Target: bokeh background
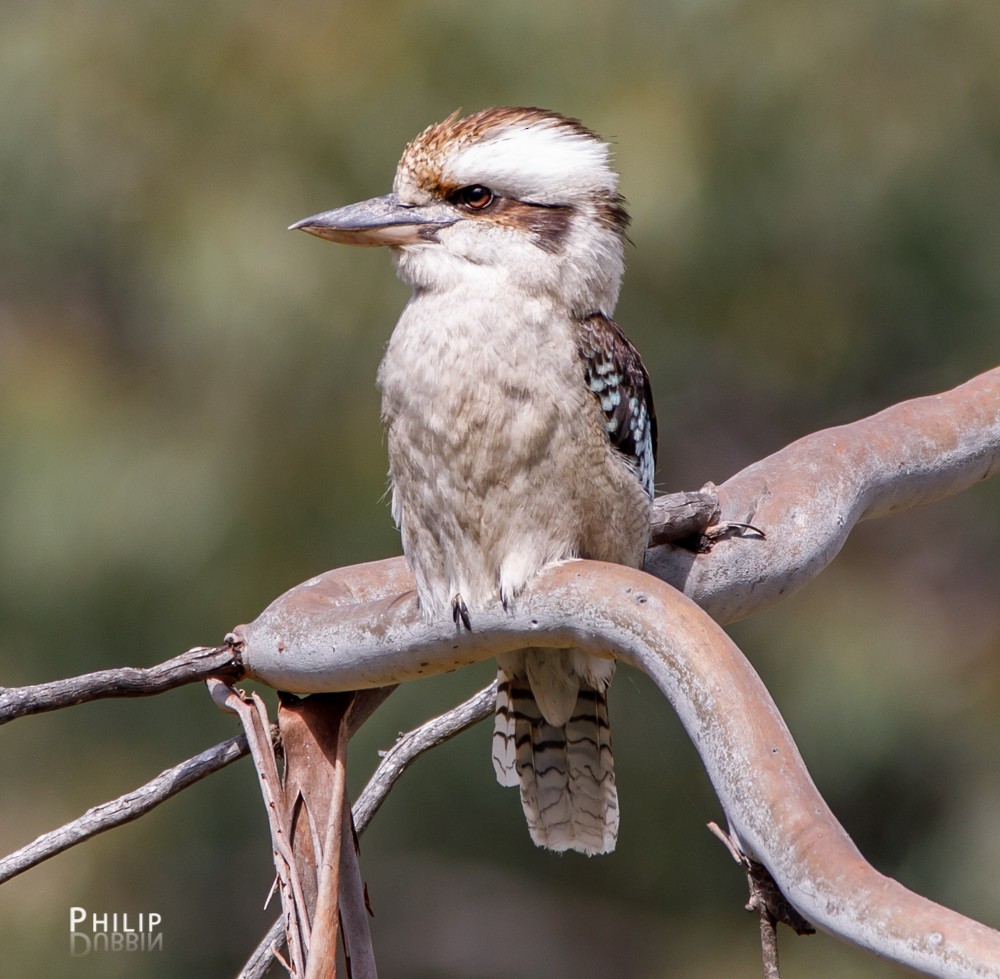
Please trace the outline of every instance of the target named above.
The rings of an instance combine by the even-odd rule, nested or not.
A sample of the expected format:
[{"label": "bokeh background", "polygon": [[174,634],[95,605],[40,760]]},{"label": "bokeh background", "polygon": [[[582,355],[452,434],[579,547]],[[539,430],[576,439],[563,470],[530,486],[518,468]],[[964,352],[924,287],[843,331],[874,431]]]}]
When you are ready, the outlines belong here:
[{"label": "bokeh background", "polygon": [[[399,552],[389,515],[374,370],[406,293],[382,252],[335,248],[284,228],[301,216],[386,191],[404,142],[457,107],[535,103],[577,116],[612,140],[634,218],[620,318],[651,371],[661,424],[660,488],[689,489],[725,477],[803,434],[956,384],[998,362],[1000,308],[1000,8],[994,0],[545,2],[350,2],[3,0],[0,28],[0,684],[19,685],[117,665],[154,663],[196,644],[214,643],[288,587],[322,570]],[[822,792],[874,865],[917,890],[995,926],[1000,925],[1000,559],[1000,484],[986,484],[945,503],[859,528],[835,564],[804,591],[732,631],[775,694]],[[485,724],[419,762],[391,797],[362,843],[382,971],[400,979],[707,977],[759,974],[756,920],[745,912],[743,877],[704,826],[721,815],[695,755],[663,700],[641,676],[622,668],[611,695],[623,820],[619,850],[610,858],[557,857],[531,847],[515,794],[494,784]],[[22,978],[233,975],[273,917],[261,907],[271,881],[268,838],[254,775],[243,761],[128,826],[95,839],[0,888],[2,971]],[[199,686],[140,702],[105,702],[20,721],[3,729],[0,843],[5,853],[235,731]],[[487,666],[399,690],[351,748],[354,791],[398,732],[455,703],[489,679]],[[165,946],[158,954],[69,956],[69,906],[162,915]],[[888,978],[903,973],[823,936],[800,940],[782,933],[786,974]]]}]

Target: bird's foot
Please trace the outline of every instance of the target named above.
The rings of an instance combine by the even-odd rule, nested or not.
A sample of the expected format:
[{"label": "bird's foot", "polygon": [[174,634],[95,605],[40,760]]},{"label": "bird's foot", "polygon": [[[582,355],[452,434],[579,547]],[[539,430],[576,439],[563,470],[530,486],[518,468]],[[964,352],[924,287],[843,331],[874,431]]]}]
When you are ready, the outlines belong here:
[{"label": "bird's foot", "polygon": [[468,608],[460,593],[456,593],[452,599],[452,616],[456,627],[459,627],[459,622],[467,631],[472,632],[471,618]]}]

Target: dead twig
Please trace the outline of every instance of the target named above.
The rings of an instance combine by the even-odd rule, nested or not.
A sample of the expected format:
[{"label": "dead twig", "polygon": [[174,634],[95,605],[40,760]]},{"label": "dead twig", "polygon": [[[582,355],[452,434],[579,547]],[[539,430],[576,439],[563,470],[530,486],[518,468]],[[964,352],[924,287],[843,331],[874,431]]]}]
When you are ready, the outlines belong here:
[{"label": "dead twig", "polygon": [[213,676],[220,676],[235,680],[244,675],[235,647],[229,643],[214,647],[195,647],[167,661],[148,668],[125,667],[105,670],[61,680],[15,688],[0,688],[0,724],[28,715],[55,710],[99,699],[148,696]]},{"label": "dead twig", "polygon": [[776,924],[781,922],[789,926],[800,936],[815,934],[815,929],[789,903],[766,868],[749,858],[743,851],[735,835],[724,831],[714,822],[710,822],[707,827],[726,847],[732,857],[745,871],[750,892],[746,910],[758,912],[759,920],[762,957],[765,979],[780,979]]},{"label": "dead twig", "polygon": [[650,524],[649,547],[690,538],[695,538],[719,520],[721,509],[717,488],[713,483],[706,483],[700,491],[665,494],[655,498]]},{"label": "dead twig", "polygon": [[443,714],[400,736],[392,747],[384,753],[378,766],[353,807],[354,821],[358,832],[362,833],[376,813],[401,775],[420,755],[440,745],[494,714],[497,685],[495,681],[467,700]]},{"label": "dead twig", "polygon": [[137,819],[189,786],[246,755],[249,751],[245,737],[237,735],[165,770],[149,782],[119,797],[88,809],[84,814],[68,823],[39,837],[34,841],[0,860],[0,884],[48,859],[98,834]]}]

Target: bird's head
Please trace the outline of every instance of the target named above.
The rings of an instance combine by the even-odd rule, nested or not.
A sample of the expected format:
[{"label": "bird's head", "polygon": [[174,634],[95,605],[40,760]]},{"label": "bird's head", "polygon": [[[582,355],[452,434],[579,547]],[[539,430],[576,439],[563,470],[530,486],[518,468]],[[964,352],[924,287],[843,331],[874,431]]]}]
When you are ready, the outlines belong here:
[{"label": "bird's head", "polygon": [[575,120],[539,108],[489,108],[459,119],[457,113],[423,131],[404,149],[390,194],[307,218],[291,226],[326,239],[350,244],[391,246],[402,278],[418,289],[516,288],[532,294],[557,296],[577,313],[614,310],[623,269],[623,246],[628,219],[606,143]]}]

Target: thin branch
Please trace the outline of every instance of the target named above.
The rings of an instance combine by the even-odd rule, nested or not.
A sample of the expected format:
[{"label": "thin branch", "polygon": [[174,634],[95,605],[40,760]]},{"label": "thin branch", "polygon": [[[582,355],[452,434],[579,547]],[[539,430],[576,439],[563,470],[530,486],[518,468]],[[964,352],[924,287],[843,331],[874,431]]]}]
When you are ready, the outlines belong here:
[{"label": "thin branch", "polygon": [[760,935],[765,979],[780,979],[780,974],[776,927],[776,922],[765,907],[760,907],[759,912]]},{"label": "thin branch", "polygon": [[[0,859],[0,884],[92,837],[138,818],[181,791],[248,754],[249,750],[245,736],[241,734],[224,741],[165,770],[147,783],[116,798],[93,807],[77,818],[39,837],[31,843]],[[352,735],[393,690],[392,686],[367,690],[359,693],[350,717]],[[277,727],[272,727],[272,741],[277,735]],[[38,688],[18,688],[25,691]]]},{"label": "thin branch", "polygon": [[136,819],[154,809],[162,802],[203,778],[223,768],[247,754],[249,750],[244,735],[237,735],[165,770],[149,782],[117,798],[93,807],[79,817],[59,828],[44,834],[31,843],[0,860],[0,884],[40,863],[96,835]]},{"label": "thin branch", "polygon": [[91,701],[110,698],[151,696],[182,685],[193,683],[213,675],[236,679],[242,676],[242,670],[232,645],[228,643],[218,647],[196,647],[167,661],[148,668],[125,667],[105,670],[66,679],[16,688],[0,688],[0,724],[28,715],[55,710]]},{"label": "thin branch", "polygon": [[425,752],[442,744],[478,723],[492,716],[495,709],[497,685],[495,681],[469,699],[443,714],[400,736],[392,747],[385,752],[376,770],[355,803],[353,809],[354,823],[359,834],[365,830],[397,781],[409,765]]}]

